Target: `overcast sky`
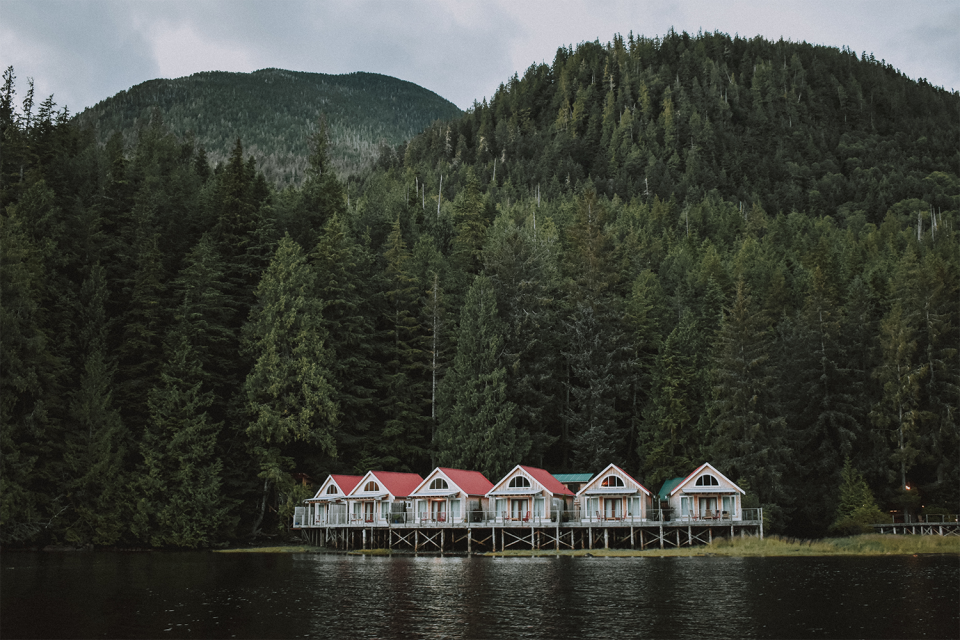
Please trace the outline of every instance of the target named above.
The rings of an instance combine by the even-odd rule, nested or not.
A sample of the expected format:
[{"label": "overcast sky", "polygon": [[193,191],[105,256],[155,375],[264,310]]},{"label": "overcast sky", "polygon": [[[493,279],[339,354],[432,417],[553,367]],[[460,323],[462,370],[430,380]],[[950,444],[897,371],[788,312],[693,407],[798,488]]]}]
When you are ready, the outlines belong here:
[{"label": "overcast sky", "polygon": [[914,79],[922,78],[948,89],[960,89],[960,0],[731,0],[584,1],[496,0],[362,0],[333,2],[315,0],[0,0],[0,65],[14,67],[19,97],[32,76],[39,99],[54,93],[54,100],[74,113],[141,82],[159,77],[173,78],[210,70],[247,72],[268,67],[335,74],[362,71],[383,73],[416,83],[448,99],[463,109],[490,95],[515,72],[521,75],[531,63],[552,62],[558,46],[596,40],[606,44],[617,33],[660,37],[671,27],[694,34],[699,30],[825,44],[874,54]]}]

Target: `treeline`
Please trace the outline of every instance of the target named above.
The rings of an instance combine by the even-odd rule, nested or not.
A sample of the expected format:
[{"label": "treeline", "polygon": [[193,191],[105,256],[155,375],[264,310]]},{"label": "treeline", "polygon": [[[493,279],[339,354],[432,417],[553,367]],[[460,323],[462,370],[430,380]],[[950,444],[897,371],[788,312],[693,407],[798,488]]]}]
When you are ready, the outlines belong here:
[{"label": "treeline", "polygon": [[377,157],[382,145],[396,145],[415,136],[435,120],[446,120],[462,114],[454,104],[421,87],[395,78],[371,73],[358,73],[335,75],[266,69],[250,73],[206,72],[176,79],[158,79],[142,83],[105,100],[79,114],[80,124],[94,128],[103,143],[115,132],[121,132],[128,147],[136,142],[138,131],[160,112],[169,131],[181,137],[193,136],[195,145],[204,147],[212,165],[227,161],[237,136],[243,139],[246,152],[254,156],[257,169],[279,186],[300,186],[307,176],[310,142],[318,114],[323,113],[329,121],[330,162],[342,177],[366,170]]},{"label": "treeline", "polygon": [[[467,114],[382,154],[375,170],[341,184],[331,171],[326,126],[318,125],[303,187],[282,189],[266,181],[239,141],[219,171],[195,147],[154,122],[128,147],[118,135],[102,147],[48,100],[34,109],[31,91],[17,110],[10,70],[2,94],[2,443],[2,541],[207,546],[276,526],[305,493],[290,474],[408,470],[425,473],[437,464],[481,470],[493,480],[520,462],[560,471],[597,471],[614,461],[652,489],[708,460],[748,491],[771,519],[768,526],[797,535],[820,535],[835,518],[845,460],[863,475],[883,508],[959,511],[960,477],[958,346],[960,342],[957,149],[943,140],[957,130],[957,96],[904,78],[885,65],[822,46],[671,34],[660,40],[633,39],[560,50],[552,67],[537,66]],[[803,113],[781,117],[772,104],[743,98],[762,76],[798,59],[804,79]],[[597,107],[627,94],[618,122],[633,121],[614,154]],[[835,105],[832,78],[878,88],[852,113]],[[692,142],[684,126],[669,135],[670,111],[711,123],[713,147]],[[724,82],[695,108],[681,97],[714,67]],[[770,130],[753,134],[761,105]]]}]

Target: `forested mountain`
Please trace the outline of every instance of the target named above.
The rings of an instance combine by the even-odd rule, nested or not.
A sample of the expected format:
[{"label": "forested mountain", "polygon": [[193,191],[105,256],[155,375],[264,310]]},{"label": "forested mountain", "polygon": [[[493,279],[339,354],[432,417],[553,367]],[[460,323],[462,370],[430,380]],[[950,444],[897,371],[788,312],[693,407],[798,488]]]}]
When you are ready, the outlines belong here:
[{"label": "forested mountain", "polygon": [[375,469],[427,472],[436,464],[481,470],[494,480],[518,462],[558,471],[596,472],[616,462],[651,489],[709,460],[763,505],[770,530],[821,536],[836,518],[842,470],[862,474],[884,509],[960,512],[960,262],[959,95],[909,79],[870,56],[810,44],[670,33],[661,38],[632,37],[559,49],[552,65],[536,65],[505,83],[490,101],[380,153],[375,166],[342,182],[332,172],[328,131],[315,128],[302,186],[280,188],[265,178],[242,140],[217,171],[195,144],[155,117],[131,142],[114,135],[106,145],[47,101],[35,108],[30,92],[15,110],[12,70],[2,94],[2,254],[0,502],[3,541],[207,546],[273,527],[305,493],[289,476]]},{"label": "forested mountain", "polygon": [[435,120],[447,120],[461,114],[460,110],[447,100],[412,83],[379,74],[359,73],[336,75],[265,69],[250,73],[206,72],[175,79],[158,79],[139,84],[79,113],[78,118],[82,126],[94,128],[103,143],[117,130],[123,133],[125,144],[134,144],[139,129],[149,123],[158,110],[169,131],[182,138],[192,136],[195,146],[204,148],[211,164],[226,162],[238,136],[269,181],[282,185],[300,185],[305,177],[312,133],[321,112],[328,119],[332,167],[343,177],[368,167],[384,144],[393,146],[412,138]]}]

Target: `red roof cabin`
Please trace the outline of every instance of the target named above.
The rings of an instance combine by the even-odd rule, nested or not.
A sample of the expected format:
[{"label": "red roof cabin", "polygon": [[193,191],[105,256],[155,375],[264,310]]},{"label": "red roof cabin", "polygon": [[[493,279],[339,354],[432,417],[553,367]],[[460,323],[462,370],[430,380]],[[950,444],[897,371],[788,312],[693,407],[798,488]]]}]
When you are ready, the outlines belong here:
[{"label": "red roof cabin", "polygon": [[363,476],[335,474],[330,474],[313,497],[304,501],[307,506],[307,523],[311,526],[321,526],[329,524],[347,524],[345,498],[357,485]]},{"label": "red roof cabin", "polygon": [[392,514],[406,514],[408,497],[424,479],[419,474],[381,471],[369,471],[346,497],[350,524],[371,524],[385,526],[392,519]]},{"label": "red roof cabin", "polygon": [[486,494],[493,507],[492,519],[498,522],[506,523],[511,522],[523,524],[546,521],[559,521],[563,511],[567,510],[575,495],[552,475],[543,469],[521,465],[517,465]]},{"label": "red roof cabin", "polygon": [[480,520],[488,502],[486,495],[494,486],[481,472],[437,467],[426,478],[410,495],[414,502],[414,512],[417,522],[437,524],[471,522]]}]

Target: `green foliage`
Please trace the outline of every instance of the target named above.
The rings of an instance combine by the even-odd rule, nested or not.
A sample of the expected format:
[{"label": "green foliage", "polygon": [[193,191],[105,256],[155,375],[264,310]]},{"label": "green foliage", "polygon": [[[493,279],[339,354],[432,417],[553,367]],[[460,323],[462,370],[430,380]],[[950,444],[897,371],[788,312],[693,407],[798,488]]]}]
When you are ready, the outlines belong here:
[{"label": "green foliage", "polygon": [[254,357],[254,365],[244,384],[251,422],[247,429],[248,434],[258,446],[268,447],[298,441],[318,444],[328,453],[335,454],[334,428],[337,422],[337,409],[329,379],[330,354],[326,342],[328,337],[321,320],[322,302],[314,296],[315,276],[299,246],[286,236],[279,244],[276,254],[256,290],[257,301],[245,330],[245,347]]},{"label": "green foliage", "polygon": [[885,517],[876,504],[874,497],[862,475],[852,464],[849,456],[845,461],[841,474],[841,483],[839,489],[839,501],[836,514],[836,518],[830,527],[830,531],[843,535],[854,535],[873,532],[871,525],[886,521]]}]

